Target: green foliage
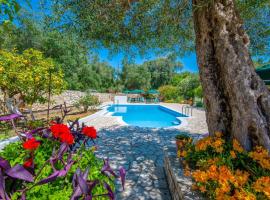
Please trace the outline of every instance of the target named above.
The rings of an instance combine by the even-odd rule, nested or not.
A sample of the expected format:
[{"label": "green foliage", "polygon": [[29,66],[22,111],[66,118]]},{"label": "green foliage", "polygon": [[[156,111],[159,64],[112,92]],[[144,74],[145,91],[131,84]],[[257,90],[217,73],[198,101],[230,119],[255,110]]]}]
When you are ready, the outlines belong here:
[{"label": "green foliage", "polygon": [[184,139],[188,140],[190,137],[188,135],[184,134],[179,134],[175,136],[175,139],[180,140],[186,140]]},{"label": "green foliage", "polygon": [[[101,169],[103,165],[103,161],[95,157],[94,153],[92,149],[82,149],[72,158],[76,161],[71,168],[66,177],[62,178],[59,178],[55,181],[50,183],[34,187],[26,193],[27,199],[31,199],[36,200],[40,199],[43,200],[51,199],[60,200],[68,200],[73,192],[72,183],[72,177],[78,167],[83,171],[88,167],[90,167],[90,172],[88,176],[88,180],[106,180],[112,187],[114,189],[113,185],[113,181],[101,173]],[[16,164],[23,164],[26,156],[29,152],[23,149],[20,142],[16,142],[8,145],[0,154],[0,156],[9,161],[13,167]],[[43,144],[35,151],[35,158],[34,163],[36,167],[34,167],[38,170],[42,167],[46,160],[48,160],[53,150],[53,142],[45,139],[41,139]],[[50,164],[51,163],[47,163],[44,169],[36,181],[38,181],[46,177],[51,174],[53,170]],[[102,185],[98,185],[93,191],[93,194],[103,194],[107,192]],[[17,199],[17,192],[12,197],[12,199]],[[31,187],[34,183],[27,183],[27,187]],[[99,197],[98,200],[106,199],[108,198],[103,197]],[[60,162],[58,165],[59,169],[63,166]],[[66,159],[67,155],[64,155],[64,159]]]},{"label": "green foliage", "polygon": [[170,85],[164,85],[166,86],[162,86],[158,89],[159,91],[161,100],[164,101],[168,102],[169,101],[175,101],[179,95],[179,91],[177,87]]},{"label": "green foliage", "polygon": [[199,78],[198,74],[194,74],[189,72],[185,72],[183,73],[177,74],[176,73],[172,79],[171,84],[178,88],[179,92],[179,95],[183,97],[185,100],[193,98],[195,97],[193,96],[202,97],[202,89],[200,85]]},{"label": "green foliage", "polygon": [[171,54],[166,57],[161,57],[154,60],[144,62],[140,65],[133,64],[128,62],[124,59],[122,63],[123,67],[122,74],[121,72],[121,77],[123,84],[126,89],[142,89],[147,90],[151,88],[155,88],[156,89],[163,85],[169,84],[174,74],[182,69],[182,63],[178,62],[173,54]]},{"label": "green foliage", "polygon": [[202,87],[200,84],[198,87],[194,89],[194,95],[199,98],[202,99],[203,97],[203,92]]},{"label": "green foliage", "polygon": [[31,130],[38,129],[36,128],[44,127],[45,126],[45,122],[42,120],[28,120],[26,123],[26,127]]},{"label": "green foliage", "polygon": [[142,65],[128,64],[130,65],[125,65],[124,64],[123,69],[124,67],[122,77],[123,85],[128,89],[142,89],[146,90],[151,88],[151,74],[148,70],[148,68]]},{"label": "green foliage", "polygon": [[75,104],[75,105],[77,108],[81,108],[82,107],[84,112],[86,112],[90,109],[92,110],[96,108],[96,106],[100,105],[100,102],[97,96],[89,94],[88,94],[84,96],[79,99]]},{"label": "green foliage", "polygon": [[[7,20],[13,20],[15,14],[16,15],[20,9],[20,6],[17,0],[0,0],[0,13],[1,17],[4,16],[6,16],[6,20],[4,22],[5,23],[9,22]],[[1,24],[2,22],[3,21],[0,21]]]},{"label": "green foliage", "polygon": [[254,56],[258,56],[263,55],[267,57],[268,54],[269,56],[270,50],[269,42],[270,40],[270,30],[269,21],[270,5],[269,0],[259,0],[261,1],[253,0],[248,0],[250,1],[242,0],[238,0],[236,1],[238,9],[240,12],[242,19],[244,19],[244,26],[250,39],[250,50],[252,55]]},{"label": "green foliage", "polygon": [[[172,48],[185,50],[189,50],[193,47],[192,43],[187,41],[193,40],[192,22],[190,19],[192,14],[191,11],[191,5],[189,1],[174,2],[166,1],[147,0],[137,1],[113,1],[109,2],[101,0],[90,3],[86,0],[79,1],[69,0],[63,0],[58,3],[58,7],[62,12],[71,11],[81,33],[93,43],[98,43],[102,42],[103,45],[110,48],[115,51],[125,48],[132,47],[145,47],[139,50],[146,51],[155,48]],[[136,52],[137,48],[133,48]]]},{"label": "green foliage", "polygon": [[21,97],[27,104],[32,105],[36,102],[46,102],[46,95],[48,92],[50,84],[51,94],[59,94],[65,87],[65,83],[63,80],[63,75],[62,70],[58,68],[55,64],[51,58],[45,58],[42,52],[32,49],[28,49],[19,54],[15,51],[8,52],[4,50],[0,50],[0,88],[4,94],[8,97],[12,97],[18,93]]},{"label": "green foliage", "polygon": [[9,124],[5,122],[2,122],[1,120],[0,125],[0,140],[7,139],[5,138],[9,138],[13,135],[11,134],[15,132],[12,131],[12,127],[11,124]]},{"label": "green foliage", "polygon": [[68,89],[85,91],[91,89],[93,89],[104,92],[109,89],[115,87],[115,70],[108,63],[102,62],[99,59],[95,54],[89,54],[89,48],[86,42],[81,39],[78,34],[72,31],[64,31],[57,29],[52,25],[55,24],[54,19],[47,18],[43,20],[38,20],[28,14],[18,15],[18,19],[20,26],[16,27],[12,25],[9,25],[7,30],[0,27],[0,48],[12,50],[15,47],[20,53],[29,48],[33,48],[44,52],[44,56],[52,58],[58,67],[63,69],[64,78],[68,85],[67,84]]},{"label": "green foliage", "polygon": [[196,101],[195,104],[195,106],[200,108],[203,107],[204,107],[204,105],[202,101]]},{"label": "green foliage", "polygon": [[[100,0],[91,3],[87,0],[75,1],[77,0],[63,0],[58,3],[57,8],[63,13],[72,12],[71,19],[68,23],[76,22],[76,25],[82,34],[93,43],[103,44],[104,46],[109,47],[114,51],[121,49],[133,51],[135,53],[139,52],[142,53],[155,50],[168,52],[173,51],[183,54],[190,50],[194,51],[194,32],[192,14],[192,1],[184,1],[180,0],[174,1],[170,0],[166,1],[149,0],[131,1],[111,1],[111,2]],[[253,54],[267,55],[269,52],[269,38],[270,34],[269,27],[269,0],[264,0],[260,1],[254,0],[237,0],[237,8],[240,12],[240,14],[244,21],[244,26],[251,38],[251,44],[250,49]],[[213,1],[201,1],[204,7]]]}]

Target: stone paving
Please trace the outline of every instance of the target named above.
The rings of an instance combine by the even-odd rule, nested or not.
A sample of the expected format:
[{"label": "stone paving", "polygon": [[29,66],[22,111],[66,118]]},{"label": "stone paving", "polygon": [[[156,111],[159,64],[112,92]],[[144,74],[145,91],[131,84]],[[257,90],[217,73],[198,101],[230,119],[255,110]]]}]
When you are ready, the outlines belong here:
[{"label": "stone paving", "polygon": [[[102,129],[99,132],[100,138],[98,142],[99,149],[97,152],[97,156],[101,158],[105,158],[109,157],[111,164],[114,169],[118,169],[120,166],[124,166],[127,171],[126,183],[126,187],[124,191],[120,189],[117,194],[117,199],[146,200],[170,200],[171,198],[163,168],[164,148],[175,146],[174,140],[174,136],[180,132],[176,129],[164,130],[166,129],[154,129],[124,126],[119,127],[114,127]],[[116,188],[121,188],[120,186]]]}]

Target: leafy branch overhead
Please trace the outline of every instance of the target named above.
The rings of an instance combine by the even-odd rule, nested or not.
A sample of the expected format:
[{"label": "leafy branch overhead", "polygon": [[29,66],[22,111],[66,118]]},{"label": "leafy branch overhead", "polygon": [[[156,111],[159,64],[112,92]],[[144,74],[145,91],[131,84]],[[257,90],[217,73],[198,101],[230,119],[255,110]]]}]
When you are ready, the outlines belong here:
[{"label": "leafy branch overhead", "polygon": [[[185,54],[189,51],[194,51],[194,42],[195,38],[193,25],[192,12],[192,0],[162,1],[151,0],[129,1],[105,1],[99,0],[94,2],[87,0],[76,1],[74,0],[63,0],[54,6],[63,13],[72,11],[69,23],[75,23],[82,36],[95,44],[101,43],[106,47],[111,48],[112,51],[116,51],[119,49],[128,49],[134,53],[139,49],[142,53],[155,50],[171,51],[175,51],[181,54]],[[269,53],[269,46],[264,42],[269,40],[270,36],[269,29],[269,22],[270,8],[269,1],[265,0],[261,1],[247,1],[237,0],[237,6],[244,21],[244,26],[250,37],[251,41],[250,51],[255,54],[265,54]],[[213,1],[200,1],[204,3],[208,2],[210,3]]]}]

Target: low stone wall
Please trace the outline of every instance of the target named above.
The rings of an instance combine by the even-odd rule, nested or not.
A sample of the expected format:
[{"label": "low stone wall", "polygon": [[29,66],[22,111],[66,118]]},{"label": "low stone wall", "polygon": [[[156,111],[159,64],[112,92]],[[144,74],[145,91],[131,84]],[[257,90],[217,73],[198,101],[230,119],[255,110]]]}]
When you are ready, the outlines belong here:
[{"label": "low stone wall", "polygon": [[[68,107],[75,105],[73,104],[78,101],[82,96],[86,95],[86,93],[84,92],[68,90],[67,90],[62,93],[63,94],[57,95],[55,95],[51,97],[51,108],[57,105],[63,104],[65,101]],[[91,94],[96,96],[100,99],[99,100],[101,103],[113,101],[115,94],[105,93],[91,93]],[[35,104],[33,105],[33,109],[34,111],[41,110],[46,110],[47,108],[47,103],[43,104]]]},{"label": "low stone wall", "polygon": [[181,164],[180,160],[175,156],[177,155],[165,155],[164,160],[164,167],[166,176],[171,195],[173,200],[203,200],[203,199],[199,193],[194,191],[191,189],[192,185],[192,179],[189,177],[184,176],[183,167]]}]

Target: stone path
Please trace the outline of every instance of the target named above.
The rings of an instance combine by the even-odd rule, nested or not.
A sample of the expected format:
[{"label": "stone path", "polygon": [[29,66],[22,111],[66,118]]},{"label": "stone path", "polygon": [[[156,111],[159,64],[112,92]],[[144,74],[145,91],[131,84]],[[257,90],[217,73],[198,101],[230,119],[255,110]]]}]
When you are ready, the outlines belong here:
[{"label": "stone path", "polygon": [[117,199],[142,200],[170,200],[171,198],[163,168],[164,148],[175,146],[174,137],[180,131],[175,129],[168,130],[160,129],[156,129],[122,126],[120,127],[114,127],[102,129],[99,132],[100,139],[98,141],[99,149],[97,152],[97,156],[101,158],[105,158],[109,157],[111,165],[114,169],[118,169],[120,166],[124,166],[127,171],[126,184],[125,191],[122,191],[120,185],[117,188],[121,189],[117,193]]}]

